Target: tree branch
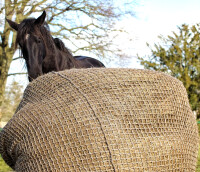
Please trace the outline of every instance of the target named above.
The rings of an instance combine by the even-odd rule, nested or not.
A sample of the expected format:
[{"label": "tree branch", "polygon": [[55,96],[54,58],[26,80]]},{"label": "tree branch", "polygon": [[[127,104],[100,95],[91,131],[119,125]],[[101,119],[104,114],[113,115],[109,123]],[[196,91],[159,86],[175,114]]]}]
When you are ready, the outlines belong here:
[{"label": "tree branch", "polygon": [[17,57],[12,60],[12,61],[19,60],[17,59],[22,59],[22,57]]},{"label": "tree branch", "polygon": [[7,76],[20,75],[24,75],[28,73],[12,73],[7,75]]}]

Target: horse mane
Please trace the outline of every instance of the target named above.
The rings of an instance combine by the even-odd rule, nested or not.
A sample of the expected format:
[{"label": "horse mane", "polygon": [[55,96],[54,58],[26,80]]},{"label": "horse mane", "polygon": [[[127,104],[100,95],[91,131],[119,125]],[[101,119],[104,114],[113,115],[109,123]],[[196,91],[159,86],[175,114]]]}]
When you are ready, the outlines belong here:
[{"label": "horse mane", "polygon": [[[20,41],[24,34],[27,34],[28,30],[28,28],[32,27],[31,26],[31,23],[34,23],[32,22],[33,18],[28,18],[30,19],[24,19],[20,25],[19,26],[19,30],[18,28],[17,35],[15,45],[15,46],[17,49],[17,45],[20,44]],[[25,27],[26,24],[28,27]]]},{"label": "horse mane", "polygon": [[[64,52],[69,64],[72,63],[73,65],[74,66],[76,62],[72,54],[69,49],[65,47],[64,43],[58,38],[53,38],[51,35],[49,27],[47,23],[45,22],[42,26],[37,29],[34,30],[35,26],[34,27],[35,18],[27,18],[29,19],[24,19],[21,23],[17,33],[16,44],[15,42],[16,48],[20,42],[21,38],[24,38],[26,34],[33,32],[36,32],[36,34],[40,35],[44,42],[46,47],[50,47],[46,49],[51,49],[51,51],[55,51],[55,48],[57,48],[62,52]],[[47,44],[45,43],[46,41],[47,43]],[[40,31],[40,33],[38,32]],[[39,28],[39,31],[38,30]]]},{"label": "horse mane", "polygon": [[69,63],[68,62],[69,66],[71,62],[72,63],[74,67],[75,64],[77,66],[78,65],[75,60],[71,52],[65,45],[62,40],[58,38],[54,38],[53,40],[57,48],[62,52],[66,53],[67,59],[68,57],[68,61]]},{"label": "horse mane", "polygon": [[72,55],[73,56],[70,50],[66,47],[65,46],[65,45],[62,40],[58,38],[55,38],[53,39],[55,44],[59,50],[63,51]]}]

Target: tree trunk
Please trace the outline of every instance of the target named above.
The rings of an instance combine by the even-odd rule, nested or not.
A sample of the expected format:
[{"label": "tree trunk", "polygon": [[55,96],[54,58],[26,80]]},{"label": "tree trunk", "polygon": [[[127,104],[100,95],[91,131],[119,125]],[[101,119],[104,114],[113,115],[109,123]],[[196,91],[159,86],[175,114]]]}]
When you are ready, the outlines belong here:
[{"label": "tree trunk", "polygon": [[1,119],[1,107],[3,102],[5,90],[7,78],[9,68],[12,61],[13,55],[15,51],[14,41],[16,38],[16,33],[13,34],[12,42],[10,46],[9,47],[8,43],[10,32],[8,28],[8,24],[5,24],[4,31],[5,32],[1,33],[1,42],[2,40],[0,47],[0,121]]}]

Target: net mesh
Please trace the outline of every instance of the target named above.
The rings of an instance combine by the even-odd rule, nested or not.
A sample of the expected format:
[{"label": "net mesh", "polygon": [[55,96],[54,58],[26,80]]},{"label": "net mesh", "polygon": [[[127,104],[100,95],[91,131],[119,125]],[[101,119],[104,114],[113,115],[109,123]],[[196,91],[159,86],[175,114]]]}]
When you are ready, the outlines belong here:
[{"label": "net mesh", "polygon": [[97,69],[75,69],[59,72],[55,72],[42,76],[30,83],[26,89],[22,100],[16,112],[13,117],[4,128],[0,134],[0,152],[7,164],[17,171],[195,171],[198,151],[198,133],[197,124],[189,105],[186,91],[181,82],[174,78],[163,73],[146,70],[124,69]]}]

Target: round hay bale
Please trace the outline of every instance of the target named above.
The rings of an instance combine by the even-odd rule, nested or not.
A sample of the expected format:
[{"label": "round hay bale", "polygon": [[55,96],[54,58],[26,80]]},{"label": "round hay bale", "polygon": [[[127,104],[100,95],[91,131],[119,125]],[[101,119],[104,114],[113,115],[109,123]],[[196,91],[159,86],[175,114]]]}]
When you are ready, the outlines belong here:
[{"label": "round hay bale", "polygon": [[7,164],[17,171],[125,171],[195,171],[197,159],[198,147],[198,131],[196,121],[189,104],[186,91],[181,82],[174,78],[163,73],[146,70],[122,69],[94,69],[75,69],[58,72],[53,72],[40,77],[29,84],[24,93],[23,98],[16,112],[13,117],[4,128],[0,134],[0,153]]}]

